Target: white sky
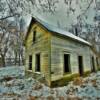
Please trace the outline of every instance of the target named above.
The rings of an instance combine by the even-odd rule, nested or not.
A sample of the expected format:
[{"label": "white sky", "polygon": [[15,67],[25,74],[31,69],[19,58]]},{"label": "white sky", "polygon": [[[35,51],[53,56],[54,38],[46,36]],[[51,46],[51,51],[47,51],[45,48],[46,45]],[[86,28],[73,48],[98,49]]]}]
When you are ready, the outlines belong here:
[{"label": "white sky", "polygon": [[[44,21],[49,23],[50,24],[56,25],[57,27],[57,21],[59,21],[61,26],[62,27],[66,27],[67,25],[68,29],[71,25],[71,24],[76,23],[76,19],[78,15],[82,13],[82,12],[79,5],[78,6],[76,1],[78,1],[81,6],[82,10],[84,11],[87,6],[87,3],[86,2],[82,3],[81,4],[80,0],[73,0],[72,5],[73,8],[76,9],[75,13],[71,13],[68,17],[67,14],[66,8],[67,10],[65,3],[64,5],[64,0],[60,0],[60,2],[57,6],[57,12],[53,15],[49,13],[42,13],[38,12],[35,10],[33,10],[33,14]],[[94,8],[95,4],[93,2],[89,10],[86,12],[87,18],[86,22],[90,24],[93,24],[93,18],[95,14]],[[26,22],[27,20],[27,26],[29,23],[31,18],[30,18],[28,14],[26,17],[25,15]]]}]

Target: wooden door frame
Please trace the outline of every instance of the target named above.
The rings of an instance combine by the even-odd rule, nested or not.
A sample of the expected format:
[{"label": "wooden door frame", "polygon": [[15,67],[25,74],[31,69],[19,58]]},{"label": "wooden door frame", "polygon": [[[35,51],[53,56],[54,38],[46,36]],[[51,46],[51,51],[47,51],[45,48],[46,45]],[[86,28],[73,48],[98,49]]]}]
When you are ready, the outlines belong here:
[{"label": "wooden door frame", "polygon": [[[64,75],[66,73],[71,73],[71,59],[70,61],[71,56],[70,58],[71,54],[68,52],[64,52],[63,55],[63,71]],[[69,55],[69,72],[65,72],[64,67],[65,67],[64,64],[64,55]]]},{"label": "wooden door frame", "polygon": [[[83,76],[84,72],[84,65],[83,56],[82,55],[78,55],[78,70],[80,76]],[[79,57],[81,57],[81,61],[82,63],[80,67],[80,61],[79,60],[80,58]]]},{"label": "wooden door frame", "polygon": [[[41,53],[39,52],[35,54],[35,72],[36,72],[41,72]],[[36,66],[37,68],[37,60],[36,56],[39,55],[40,56],[39,60],[40,58],[39,63],[40,61],[39,67],[39,71],[37,71]]]}]

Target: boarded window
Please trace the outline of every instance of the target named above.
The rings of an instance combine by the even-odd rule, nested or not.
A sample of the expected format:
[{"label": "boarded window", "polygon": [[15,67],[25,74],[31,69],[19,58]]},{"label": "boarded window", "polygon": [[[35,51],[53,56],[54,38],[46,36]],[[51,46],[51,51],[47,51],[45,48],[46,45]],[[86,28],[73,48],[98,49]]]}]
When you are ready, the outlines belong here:
[{"label": "boarded window", "polygon": [[33,33],[33,42],[37,41],[36,40],[36,30],[34,30]]},{"label": "boarded window", "polygon": [[82,76],[84,72],[83,69],[83,57],[82,56],[78,56],[78,60],[79,72],[80,76]]},{"label": "boarded window", "polygon": [[69,72],[70,72],[70,55],[68,54],[64,54],[64,73]]},{"label": "boarded window", "polygon": [[36,72],[40,72],[40,54],[36,54],[36,59],[35,70]]},{"label": "boarded window", "polygon": [[32,70],[32,55],[30,55],[29,58],[29,70]]}]

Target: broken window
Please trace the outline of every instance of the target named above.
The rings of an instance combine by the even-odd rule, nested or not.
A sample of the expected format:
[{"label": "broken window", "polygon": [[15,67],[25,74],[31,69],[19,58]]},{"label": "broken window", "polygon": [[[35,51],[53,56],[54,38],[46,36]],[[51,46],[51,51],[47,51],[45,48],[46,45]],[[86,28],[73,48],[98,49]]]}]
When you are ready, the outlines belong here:
[{"label": "broken window", "polygon": [[64,54],[64,73],[69,72],[70,72],[70,54]]},{"label": "broken window", "polygon": [[78,36],[78,30],[76,26],[75,29],[75,35]]},{"label": "broken window", "polygon": [[33,42],[37,41],[36,40],[36,30],[34,30],[33,33]]},{"label": "broken window", "polygon": [[32,55],[30,55],[29,58],[29,70],[32,70]]}]

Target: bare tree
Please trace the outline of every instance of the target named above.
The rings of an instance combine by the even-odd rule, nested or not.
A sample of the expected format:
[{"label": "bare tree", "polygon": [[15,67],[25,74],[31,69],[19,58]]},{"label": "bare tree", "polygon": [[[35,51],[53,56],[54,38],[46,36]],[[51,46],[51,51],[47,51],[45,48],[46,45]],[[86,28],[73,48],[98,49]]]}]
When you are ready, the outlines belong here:
[{"label": "bare tree", "polygon": [[[3,45],[3,43],[7,46],[2,47],[3,48],[5,47],[5,54],[2,48],[2,50],[0,49],[0,52],[3,52],[4,54],[6,55],[6,52],[9,51],[7,50],[10,46],[13,50],[15,55],[15,63],[17,59],[19,57],[19,62],[20,62],[20,58],[25,58],[23,57],[24,48],[23,47],[24,32],[22,32],[22,28],[24,28],[22,27],[25,23],[24,24],[22,20],[20,20],[21,17],[23,14],[31,14],[31,15],[34,15],[34,12],[33,9],[42,13],[51,13],[51,14],[56,14],[58,4],[60,0],[0,0],[0,33],[1,34],[0,37],[6,37],[6,36],[9,36],[9,38],[7,37],[7,38],[5,42],[3,42],[5,39],[3,40],[3,38],[1,38],[1,40],[0,40],[0,45]],[[85,2],[84,0],[63,0],[65,5],[66,13],[68,15],[66,17],[68,17],[69,16],[70,18],[71,14],[76,14],[77,10],[80,9],[80,13],[76,16],[77,23],[76,24],[72,24],[72,30],[75,30],[71,32],[74,32],[76,36],[76,35],[82,37],[84,33],[84,37],[86,40],[89,40],[90,42],[94,45],[94,44],[99,43],[98,41],[100,37],[100,25],[99,24],[96,26],[95,25],[91,25],[87,23],[86,19],[88,19],[88,16],[87,13],[91,7],[92,4],[95,3],[96,6],[95,6],[95,11],[98,13],[99,6],[98,6],[99,3],[97,2],[97,0],[86,0]],[[7,21],[8,24],[10,20],[9,19],[14,19],[14,22],[13,23],[15,23],[14,27],[16,27],[15,30],[12,29],[10,29],[10,24],[9,27],[8,26],[7,27],[4,27],[7,26],[3,23]],[[57,25],[61,28],[61,23],[60,23],[61,21],[57,21]],[[86,7],[84,7],[84,9],[83,9],[81,4],[84,3],[84,2],[86,3]],[[78,9],[73,6],[73,3],[74,3],[79,6]],[[84,28],[86,30],[86,32],[83,31]],[[14,33],[14,35],[12,36],[11,33]],[[7,43],[11,43],[8,45]],[[95,31],[98,30],[98,32]],[[14,37],[14,38],[11,38],[11,37]],[[91,42],[91,40],[94,40]],[[10,42],[7,42],[7,41],[10,41]],[[12,30],[13,32],[10,31]],[[68,29],[67,27],[66,29]],[[92,43],[94,41],[94,43]],[[12,44],[11,46],[10,44]],[[9,20],[9,21],[6,20]],[[1,46],[0,47],[1,48]]]},{"label": "bare tree", "polygon": [[[73,6],[73,2],[74,4],[76,1],[76,6],[79,6],[77,7],[79,8],[80,8],[80,11],[76,16],[76,23],[73,23],[71,27],[71,29],[68,29],[72,32],[74,33],[72,34],[76,34],[75,35],[83,38],[90,42],[91,42],[93,48],[95,48],[95,52],[97,52],[96,47],[97,44],[99,44],[98,46],[100,47],[100,40],[99,42],[100,38],[100,25],[99,27],[100,20],[100,16],[98,16],[100,9],[100,1],[96,0],[85,0],[87,1],[81,0],[64,0],[66,6],[67,16],[67,17],[69,16],[70,18],[71,14],[75,14],[79,9],[78,9]],[[88,13],[91,8],[91,7],[95,7],[93,9],[95,12],[95,14],[92,20],[94,23],[95,24],[88,24],[87,19],[89,19]],[[81,4],[83,3],[84,5],[84,3],[86,4],[83,8]],[[98,52],[100,53],[100,49]]]},{"label": "bare tree", "polygon": [[3,65],[4,67],[5,65],[5,58],[9,48],[11,44],[11,41],[10,41],[12,33],[11,31],[12,31],[10,27],[9,28],[9,24],[7,24],[7,21],[2,21],[4,22],[0,23],[0,53]]},{"label": "bare tree", "polygon": [[[22,30],[24,23],[25,25],[24,21],[20,20],[20,19],[23,13],[24,14],[32,14],[33,12],[33,8],[38,10],[44,13],[46,12],[46,13],[48,12],[52,14],[54,13],[56,8],[56,4],[58,0],[0,0],[0,54],[2,58],[3,66],[5,66],[5,58],[9,48],[12,48],[10,49],[14,52],[15,58],[15,62],[17,62],[17,58],[19,58],[19,66],[22,58],[22,62],[24,62],[24,53],[23,55],[24,51],[23,43],[24,37],[24,32]],[[13,26],[11,22],[9,24],[10,19],[14,19],[13,25],[14,23],[15,25]],[[12,26],[16,28],[13,29],[10,29]],[[6,23],[10,25],[7,26]],[[14,33],[13,35],[11,34]]]}]

